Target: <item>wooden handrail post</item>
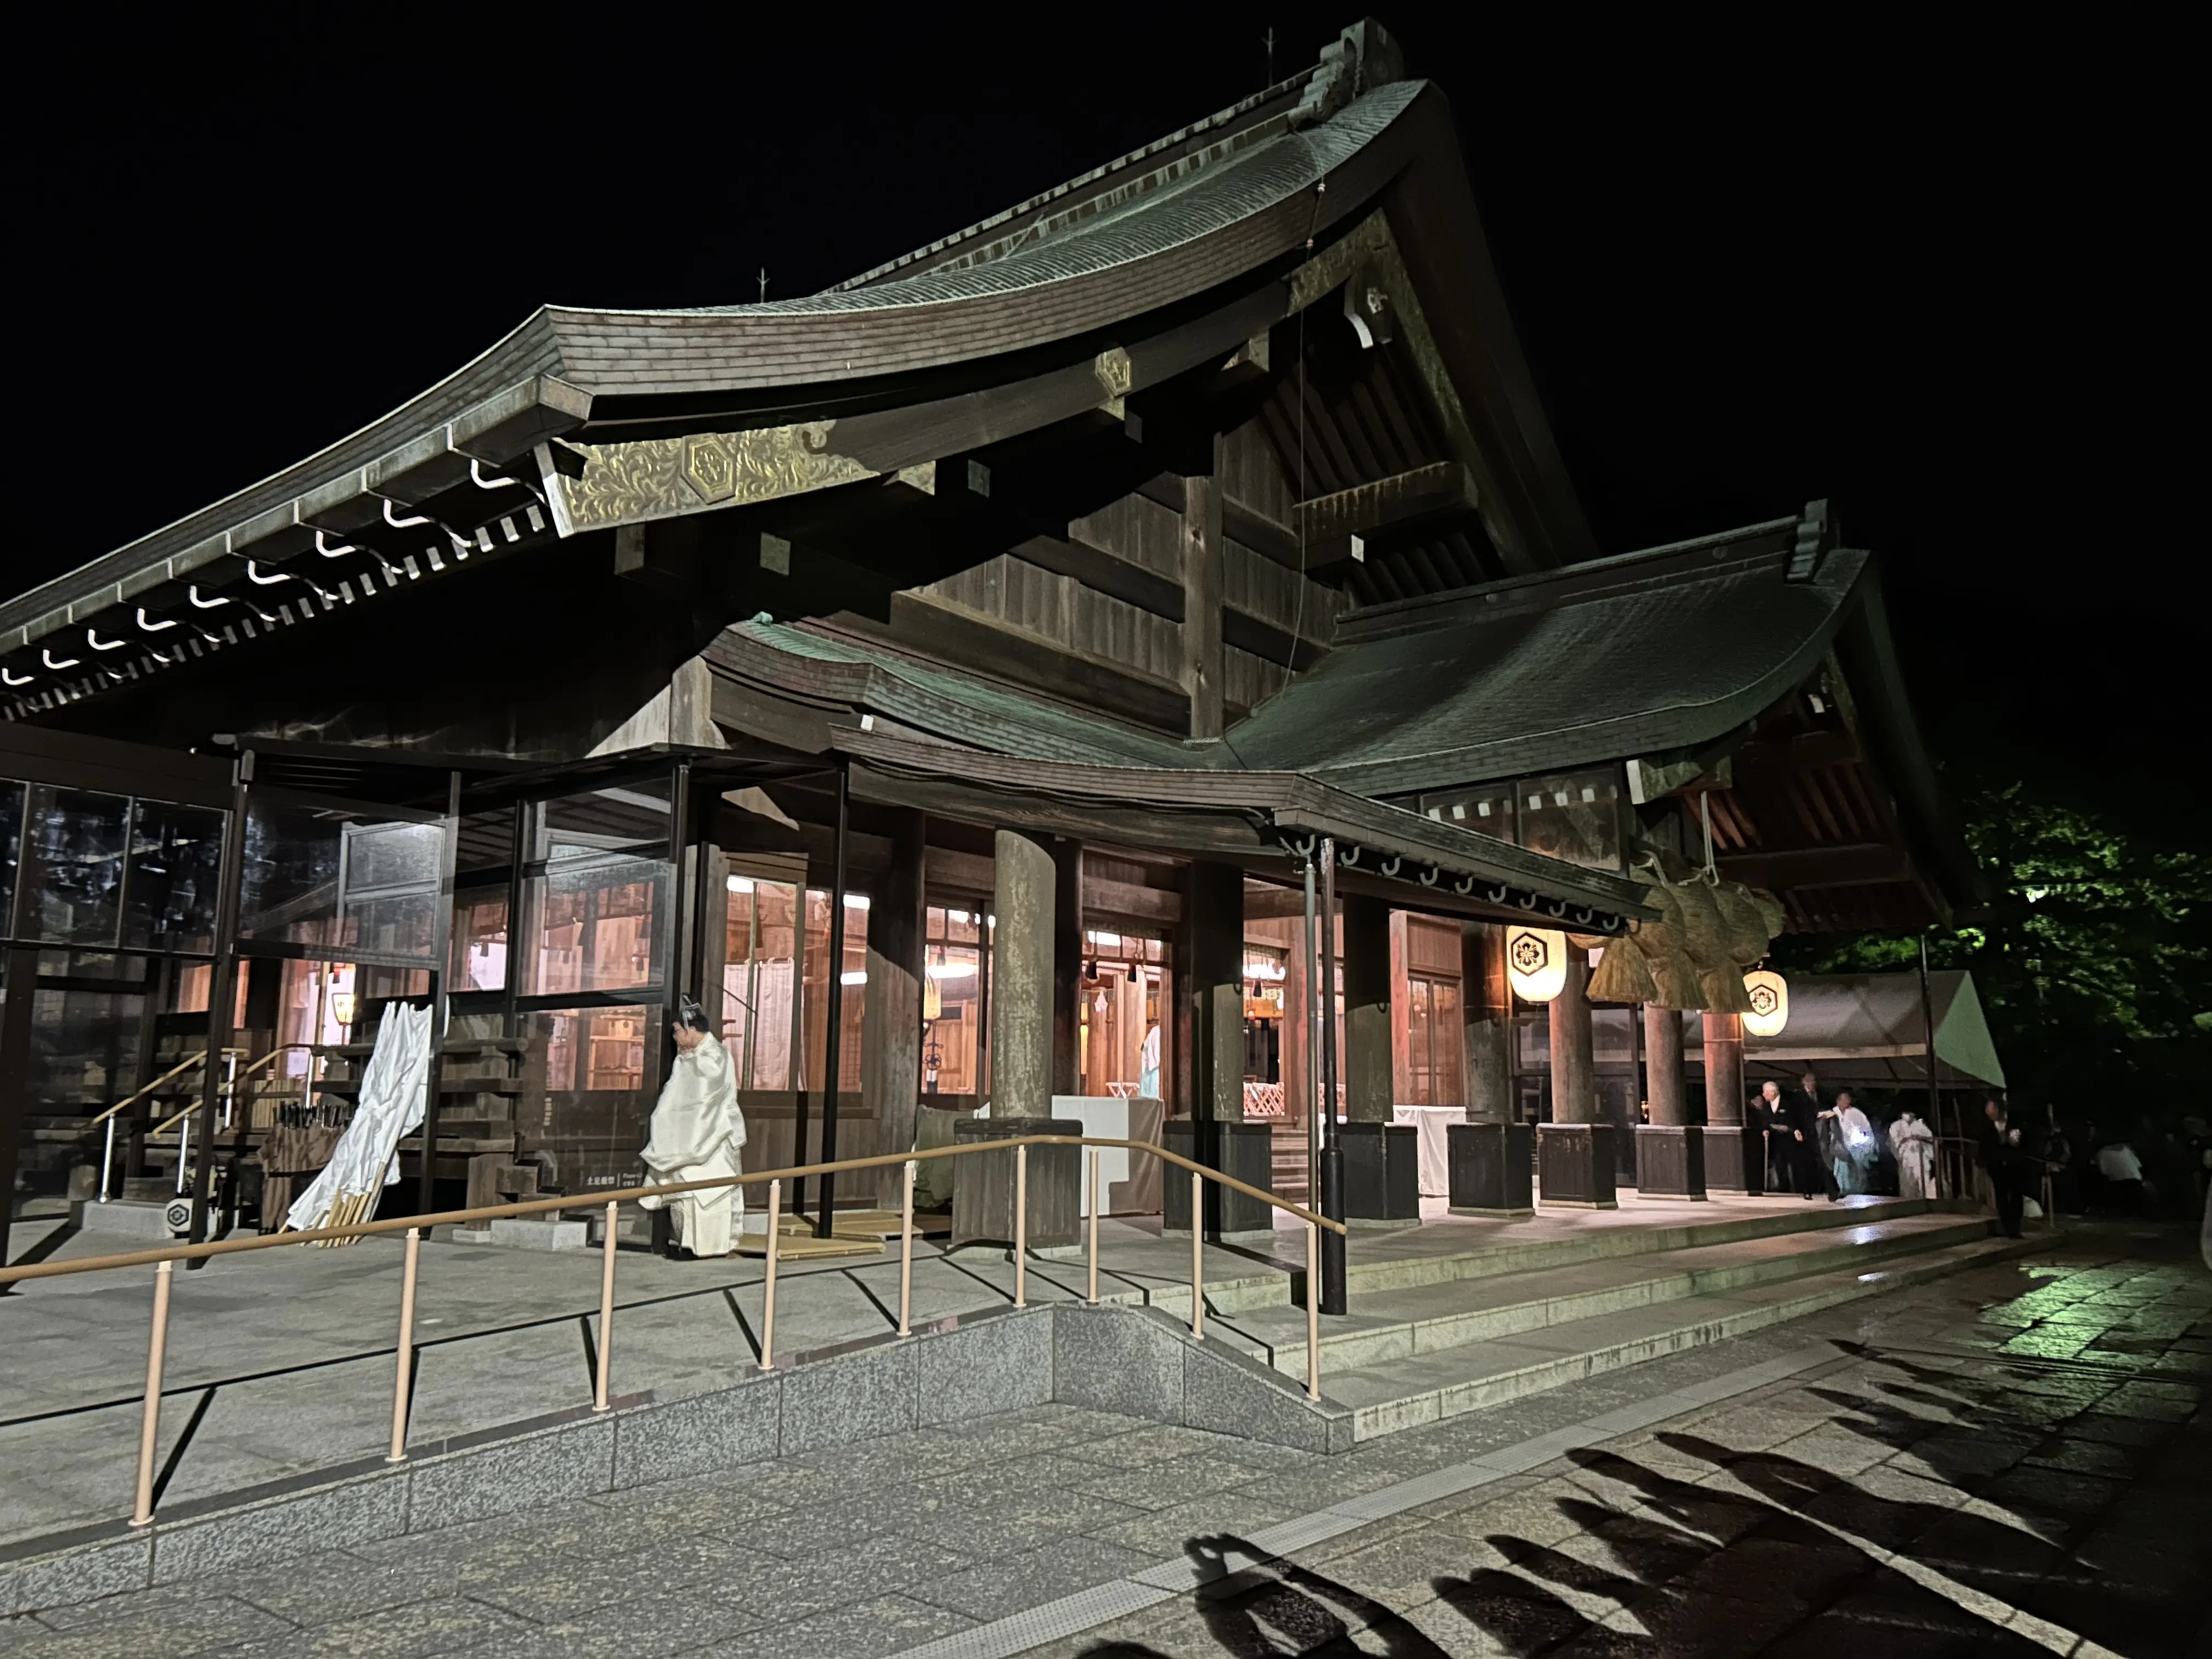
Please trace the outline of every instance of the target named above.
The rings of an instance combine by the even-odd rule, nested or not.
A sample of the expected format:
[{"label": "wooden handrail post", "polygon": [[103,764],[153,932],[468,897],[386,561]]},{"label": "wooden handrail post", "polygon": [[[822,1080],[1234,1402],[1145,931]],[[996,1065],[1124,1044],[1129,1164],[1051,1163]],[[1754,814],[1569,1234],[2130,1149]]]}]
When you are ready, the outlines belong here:
[{"label": "wooden handrail post", "polygon": [[1203,1182],[1199,1171],[1192,1170],[1190,1176],[1191,1226],[1191,1291],[1192,1297],[1191,1330],[1194,1338],[1202,1337],[1203,1311],[1202,1285],[1203,1203]]},{"label": "wooden handrail post", "polygon": [[898,1334],[902,1337],[910,1334],[911,1291],[914,1230],[914,1195],[917,1169],[916,1162],[909,1160],[903,1166],[902,1214],[902,1249]]},{"label": "wooden handrail post", "polygon": [[765,1371],[772,1369],[775,1322],[775,1289],[781,1210],[781,1180],[770,1180],[769,1192],[763,1317],[760,1369]]},{"label": "wooden handrail post", "polygon": [[1014,1210],[1014,1307],[1025,1306],[1026,1209],[1027,1146],[1017,1145]]},{"label": "wooden handrail post", "polygon": [[1094,1147],[1090,1153],[1091,1173],[1090,1188],[1091,1202],[1088,1220],[1088,1273],[1087,1301],[1094,1305],[1098,1301],[1098,1218],[1102,1202],[1100,1182],[1100,1152]]},{"label": "wooden handrail post", "polygon": [[157,1443],[159,1411],[173,1277],[173,1262],[163,1260],[157,1267],[134,1507],[131,1524],[137,1528],[149,1524],[153,1518],[154,1462]]},{"label": "wooden handrail post", "polygon": [[619,1202],[610,1201],[606,1206],[603,1255],[600,1318],[596,1360],[594,1411],[602,1413],[609,1409],[612,1321],[614,1316],[617,1261],[617,1233]]},{"label": "wooden handrail post", "polygon": [[1306,1267],[1307,1380],[1309,1397],[1320,1399],[1320,1359],[1318,1349],[1320,1279],[1319,1229],[1310,1222],[1304,1224],[1306,1237]]},{"label": "wooden handrail post", "polygon": [[390,1444],[386,1461],[395,1463],[405,1460],[405,1437],[408,1424],[420,1239],[420,1228],[410,1227],[406,1231],[400,1316]]}]

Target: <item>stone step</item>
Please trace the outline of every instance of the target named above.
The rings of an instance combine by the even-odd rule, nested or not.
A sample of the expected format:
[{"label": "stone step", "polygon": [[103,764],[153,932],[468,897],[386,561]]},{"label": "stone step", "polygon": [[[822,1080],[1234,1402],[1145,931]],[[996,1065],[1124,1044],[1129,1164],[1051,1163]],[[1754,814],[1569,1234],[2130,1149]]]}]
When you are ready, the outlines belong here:
[{"label": "stone step", "polygon": [[[1322,1340],[1322,1369],[1328,1373],[1454,1348],[1644,1307],[1735,1291],[1978,1240],[1988,1235],[1986,1218],[1929,1214],[1883,1219],[1853,1226],[1816,1230],[1391,1291],[1354,1292],[1351,1314],[1326,1321]],[[1304,1314],[1301,1307],[1256,1307],[1222,1316],[1215,1334],[1284,1372],[1303,1376],[1306,1365]]]},{"label": "stone step", "polygon": [[1789,1280],[1589,1317],[1490,1340],[1338,1371],[1328,1382],[1325,1395],[1354,1412],[1354,1440],[1370,1439],[1656,1358],[1743,1334],[1851,1301],[2004,1259],[2033,1248],[2033,1242],[1989,1237],[1982,1237],[1908,1255],[1869,1272],[1856,1266]]}]

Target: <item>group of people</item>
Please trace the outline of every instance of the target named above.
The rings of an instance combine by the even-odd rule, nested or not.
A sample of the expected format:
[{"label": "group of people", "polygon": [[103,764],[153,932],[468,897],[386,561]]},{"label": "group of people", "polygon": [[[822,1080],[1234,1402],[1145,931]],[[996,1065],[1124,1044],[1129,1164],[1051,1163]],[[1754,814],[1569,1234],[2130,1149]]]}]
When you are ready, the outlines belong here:
[{"label": "group of people", "polygon": [[[1831,1099],[1822,1097],[1813,1073],[1802,1073],[1798,1090],[1786,1097],[1778,1082],[1767,1081],[1753,1105],[1752,1122],[1764,1132],[1768,1192],[1796,1192],[1808,1200],[1824,1195],[1831,1201],[1871,1192],[1883,1140],[1849,1089],[1840,1091]],[[1934,1191],[1934,1137],[1932,1128],[1915,1113],[1907,1109],[1888,1128],[1887,1141],[1897,1166],[1900,1194],[1930,1197]]]}]

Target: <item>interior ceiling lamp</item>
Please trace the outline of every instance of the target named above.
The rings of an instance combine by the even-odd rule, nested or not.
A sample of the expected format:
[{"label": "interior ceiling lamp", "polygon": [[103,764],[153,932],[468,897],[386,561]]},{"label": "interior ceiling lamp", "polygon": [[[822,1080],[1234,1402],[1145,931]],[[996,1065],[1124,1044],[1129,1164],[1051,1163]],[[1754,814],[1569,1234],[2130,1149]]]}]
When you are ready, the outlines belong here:
[{"label": "interior ceiling lamp", "polygon": [[1745,1034],[1763,1038],[1778,1036],[1788,1024],[1789,996],[1786,981],[1778,971],[1762,968],[1744,975],[1744,985],[1752,1011],[1741,1016]]},{"label": "interior ceiling lamp", "polygon": [[1545,1003],[1557,997],[1565,986],[1568,945],[1564,933],[1516,926],[1508,930],[1505,948],[1509,975],[1514,992],[1525,1001]]}]

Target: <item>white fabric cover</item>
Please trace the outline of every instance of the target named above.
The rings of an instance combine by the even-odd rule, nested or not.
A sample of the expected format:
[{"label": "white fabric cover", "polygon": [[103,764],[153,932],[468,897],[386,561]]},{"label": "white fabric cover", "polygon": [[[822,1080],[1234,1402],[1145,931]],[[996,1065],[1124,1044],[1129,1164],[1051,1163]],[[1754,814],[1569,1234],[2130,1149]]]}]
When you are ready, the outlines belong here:
[{"label": "white fabric cover", "polygon": [[1397,1104],[1394,1108],[1394,1119],[1398,1124],[1413,1126],[1417,1131],[1417,1161],[1419,1191],[1422,1197],[1449,1196],[1449,1125],[1468,1121],[1465,1107]]},{"label": "white fabric cover", "polygon": [[1934,1198],[1933,1166],[1935,1139],[1931,1127],[1916,1115],[1900,1116],[1890,1127],[1889,1137],[1898,1165],[1900,1196],[1910,1198]]},{"label": "white fabric cover", "polygon": [[[707,1034],[689,1054],[678,1050],[652,1116],[649,1139],[641,1157],[655,1182],[683,1182],[732,1176],[741,1172],[740,1152],[747,1141],[747,1129],[738,1102],[731,1057],[718,1038]],[[702,1258],[726,1256],[732,1248],[732,1226],[741,1226],[744,1209],[738,1188],[728,1188],[639,1200],[642,1209],[670,1209],[676,1243]]]},{"label": "white fabric cover", "polygon": [[398,1180],[397,1150],[399,1139],[422,1126],[431,1036],[430,1009],[400,1004],[389,1006],[382,1018],[354,1114],[325,1168],[292,1205],[286,1216],[287,1227],[301,1231],[319,1225],[340,1198],[363,1194]]}]

